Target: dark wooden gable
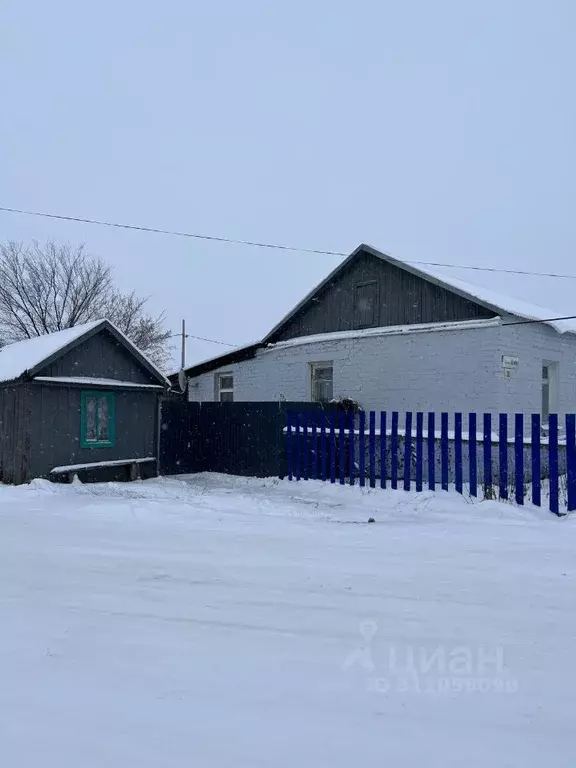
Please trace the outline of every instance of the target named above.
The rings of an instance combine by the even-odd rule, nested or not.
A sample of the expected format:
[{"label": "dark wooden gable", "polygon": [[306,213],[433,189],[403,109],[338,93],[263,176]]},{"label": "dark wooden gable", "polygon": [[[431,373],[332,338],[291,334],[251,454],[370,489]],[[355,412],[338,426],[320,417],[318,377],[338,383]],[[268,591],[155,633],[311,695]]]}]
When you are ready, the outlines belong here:
[{"label": "dark wooden gable", "polygon": [[124,344],[120,343],[105,327],[84,340],[43,368],[35,371],[35,375],[40,376],[63,377],[83,377],[106,378],[135,383],[148,384],[159,384],[158,378],[153,376],[150,372]]},{"label": "dark wooden gable", "polygon": [[273,331],[265,340],[270,343],[309,335],[366,328],[437,322],[470,320],[494,317],[495,312],[437,284],[388,262],[367,250],[361,250],[352,259],[300,307],[298,311]]}]

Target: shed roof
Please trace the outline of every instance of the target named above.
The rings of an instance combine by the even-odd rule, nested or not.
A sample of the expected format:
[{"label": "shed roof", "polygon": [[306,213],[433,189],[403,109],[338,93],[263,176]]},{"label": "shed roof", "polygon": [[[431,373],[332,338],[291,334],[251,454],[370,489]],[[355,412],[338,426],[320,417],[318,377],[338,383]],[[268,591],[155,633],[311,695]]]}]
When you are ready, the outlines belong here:
[{"label": "shed roof", "polygon": [[142,365],[160,382],[164,385],[171,384],[164,375],[119,329],[106,319],[101,319],[56,332],[10,344],[0,349],[0,382],[6,382],[16,380],[27,374],[33,375],[56,359],[72,349],[85,339],[102,330],[106,329],[137,358]]}]

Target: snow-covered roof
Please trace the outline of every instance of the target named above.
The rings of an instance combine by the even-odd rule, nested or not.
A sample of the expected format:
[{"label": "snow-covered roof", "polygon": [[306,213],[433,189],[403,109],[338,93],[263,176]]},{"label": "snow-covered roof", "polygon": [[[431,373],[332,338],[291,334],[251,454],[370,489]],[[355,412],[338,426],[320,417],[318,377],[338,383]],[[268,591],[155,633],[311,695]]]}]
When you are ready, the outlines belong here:
[{"label": "snow-covered roof", "polygon": [[338,331],[291,338],[264,346],[262,351],[269,351],[324,342],[332,342],[337,340],[358,339],[384,336],[405,335],[439,332],[451,332],[484,328],[498,326],[501,322],[499,318],[488,318],[462,321],[451,321],[415,324],[392,326],[385,326],[347,331]]},{"label": "snow-covered roof", "polygon": [[14,380],[39,367],[43,363],[99,326],[108,327],[114,331],[168,386],[169,382],[161,371],[117,328],[107,320],[101,319],[56,332],[10,344],[0,349],[0,382],[6,382]]},{"label": "snow-covered roof", "polygon": [[10,381],[18,378],[56,353],[62,348],[73,342],[92,329],[102,321],[99,320],[60,331],[10,344],[0,349],[0,381]]},{"label": "snow-covered roof", "polygon": [[576,319],[564,320],[551,320],[551,318],[561,317],[568,313],[547,308],[495,292],[490,289],[473,285],[457,278],[434,272],[429,269],[423,270],[419,267],[419,271],[450,288],[454,288],[468,297],[483,304],[488,305],[500,314],[504,313],[521,319],[541,321],[552,327],[559,333],[576,333]]},{"label": "snow-covered roof", "polygon": [[429,268],[423,268],[390,256],[368,245],[361,244],[325,278],[308,293],[263,339],[264,343],[274,342],[278,332],[326,285],[342,270],[363,253],[368,253],[392,265],[454,292],[462,297],[476,302],[498,315],[509,315],[526,320],[540,321],[552,327],[559,333],[576,333],[576,319],[568,320],[551,320],[551,318],[560,317],[567,313],[550,309],[500,294],[489,289],[473,285]]},{"label": "snow-covered roof", "polygon": [[[239,353],[246,352],[252,348],[256,349],[262,346],[262,342],[252,342],[246,344],[231,348],[225,352],[202,360],[186,367],[185,371],[187,372],[192,369],[196,369],[199,366],[209,365],[212,361],[218,361],[229,356],[233,356]],[[176,378],[181,370],[179,369],[169,374],[169,378]]]},{"label": "snow-covered roof", "polygon": [[[244,351],[261,349],[273,345],[297,345],[331,339],[392,333],[423,332],[427,330],[440,330],[444,329],[461,330],[478,327],[478,321],[466,321],[377,328],[360,331],[333,332],[306,337],[298,337],[285,342],[276,341],[278,332],[326,285],[353,260],[366,252],[388,263],[449,290],[490,310],[498,317],[512,317],[521,320],[541,322],[551,327],[560,334],[567,333],[576,334],[576,319],[555,320],[554,318],[566,316],[566,312],[551,309],[498,293],[489,288],[473,285],[463,280],[447,275],[441,270],[436,270],[396,259],[368,245],[361,244],[326,277],[317,285],[259,342],[242,346],[194,364],[185,370],[191,376],[219,367],[219,361],[234,362],[233,358],[236,353],[240,354]],[[170,376],[175,377],[177,372]]]}]

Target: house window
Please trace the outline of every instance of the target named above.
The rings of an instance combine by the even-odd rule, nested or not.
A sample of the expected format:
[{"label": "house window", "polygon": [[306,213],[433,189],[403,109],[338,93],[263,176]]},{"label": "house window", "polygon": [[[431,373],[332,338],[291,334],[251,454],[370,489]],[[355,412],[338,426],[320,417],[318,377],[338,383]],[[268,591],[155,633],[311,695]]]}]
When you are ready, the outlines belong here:
[{"label": "house window", "polygon": [[325,403],[330,402],[333,398],[333,366],[332,362],[325,362],[321,363],[315,363],[311,364],[311,398],[313,402]]},{"label": "house window", "polygon": [[354,327],[358,329],[372,327],[376,326],[378,322],[378,285],[377,281],[372,281],[355,285],[354,298]]},{"label": "house window", "polygon": [[541,413],[543,423],[547,425],[550,413],[555,413],[558,409],[558,363],[544,362],[542,365],[542,386],[541,384],[542,400]]},{"label": "house window", "polygon": [[233,374],[229,373],[225,374],[217,374],[216,378],[217,394],[217,402],[234,402],[234,379]]},{"label": "house window", "polygon": [[115,440],[115,396],[113,392],[81,391],[81,448],[106,447],[113,447]]}]

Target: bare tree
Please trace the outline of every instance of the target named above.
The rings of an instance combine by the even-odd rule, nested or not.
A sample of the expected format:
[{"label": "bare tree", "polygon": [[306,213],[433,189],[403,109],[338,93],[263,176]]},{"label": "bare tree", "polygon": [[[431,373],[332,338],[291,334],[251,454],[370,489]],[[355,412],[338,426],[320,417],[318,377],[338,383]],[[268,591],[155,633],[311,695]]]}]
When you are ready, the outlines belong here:
[{"label": "bare tree", "polygon": [[111,267],[100,258],[85,253],[83,246],[58,245],[50,241],[44,247],[35,242],[30,246],[11,241],[0,246],[0,345],[53,332],[105,317],[109,319],[158,365],[164,366],[169,356],[168,341],[171,333],[164,328],[164,315],[155,317],[145,311],[147,299],[139,297],[134,293],[123,294],[114,287]]}]

